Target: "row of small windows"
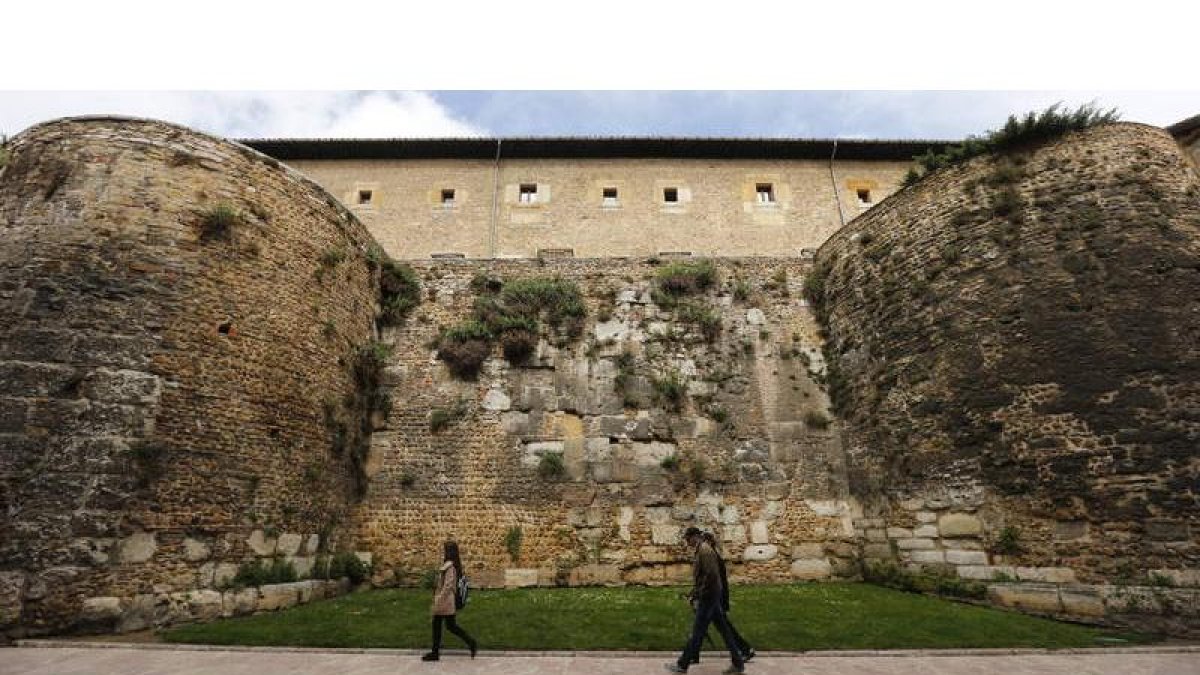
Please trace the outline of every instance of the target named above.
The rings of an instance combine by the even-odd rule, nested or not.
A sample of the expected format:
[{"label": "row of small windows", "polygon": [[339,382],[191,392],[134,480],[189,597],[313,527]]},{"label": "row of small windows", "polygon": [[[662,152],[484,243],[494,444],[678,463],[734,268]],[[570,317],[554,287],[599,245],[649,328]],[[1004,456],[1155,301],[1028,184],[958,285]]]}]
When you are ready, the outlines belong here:
[{"label": "row of small windows", "polygon": [[[758,183],[755,188],[756,202],[764,205],[776,203],[776,195],[772,183]],[[538,202],[538,185],[531,183],[521,183],[518,192],[518,202],[524,204],[532,204]],[[618,204],[618,188],[605,186],[602,190],[602,204],[606,206],[614,206]],[[670,204],[679,202],[679,190],[675,187],[664,187],[662,193],[662,202]],[[455,189],[442,189],[440,193],[440,204],[449,207],[455,205]],[[856,189],[856,195],[860,205],[868,205],[872,203],[870,189]],[[372,203],[373,190],[358,190],[358,205],[368,205]]]}]

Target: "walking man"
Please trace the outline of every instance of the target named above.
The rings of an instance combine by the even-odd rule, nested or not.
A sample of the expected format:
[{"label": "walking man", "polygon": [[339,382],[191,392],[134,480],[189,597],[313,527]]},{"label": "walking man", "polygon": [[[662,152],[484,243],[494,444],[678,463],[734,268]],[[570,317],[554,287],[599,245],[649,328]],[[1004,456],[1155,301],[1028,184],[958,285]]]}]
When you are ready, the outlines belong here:
[{"label": "walking man", "polygon": [[664,665],[667,671],[675,673],[685,673],[694,658],[698,658],[703,638],[711,622],[716,625],[731,656],[732,666],[723,671],[726,675],[745,672],[743,656],[722,608],[723,591],[718,557],[712,546],[705,542],[701,530],[690,526],[684,533],[685,543],[694,550],[693,576],[694,582],[692,598],[695,603],[695,613],[692,634],[678,661]]}]

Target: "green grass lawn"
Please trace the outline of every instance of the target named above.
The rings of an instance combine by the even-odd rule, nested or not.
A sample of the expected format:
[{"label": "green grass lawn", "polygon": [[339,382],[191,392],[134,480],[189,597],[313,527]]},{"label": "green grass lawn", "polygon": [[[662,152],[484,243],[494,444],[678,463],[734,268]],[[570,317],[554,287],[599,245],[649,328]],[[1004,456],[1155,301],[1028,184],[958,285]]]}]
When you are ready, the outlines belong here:
[{"label": "green grass lawn", "polygon": [[[735,587],[731,615],[740,632],[759,650],[781,650],[988,647],[1085,647],[1149,641],[1149,636],[1124,634],[928,597],[865,584],[825,583]],[[627,587],[495,590],[473,590],[468,607],[459,613],[459,623],[478,639],[482,649],[577,650],[680,650],[690,629],[690,611],[680,596],[681,588]],[[274,613],[181,627],[163,633],[168,642],[246,645],[401,648],[424,648],[430,644],[429,590],[392,589],[357,593]],[[447,649],[461,646],[453,635],[446,633]],[[715,628],[710,633],[721,644]]]}]

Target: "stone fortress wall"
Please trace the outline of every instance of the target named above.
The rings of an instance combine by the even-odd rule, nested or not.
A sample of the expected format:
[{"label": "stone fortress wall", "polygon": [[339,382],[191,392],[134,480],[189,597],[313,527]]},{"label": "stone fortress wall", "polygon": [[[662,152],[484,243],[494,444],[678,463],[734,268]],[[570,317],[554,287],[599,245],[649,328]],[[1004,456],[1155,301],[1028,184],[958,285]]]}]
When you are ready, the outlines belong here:
[{"label": "stone fortress wall", "polygon": [[[719,317],[719,331],[706,336],[677,312],[654,303],[654,277],[663,263],[653,259],[416,262],[428,297],[403,327],[385,333],[398,354],[388,378],[396,393],[387,427],[374,435],[372,483],[357,520],[359,539],[380,568],[410,582],[439,563],[440,542],[452,537],[462,544],[473,580],[484,586],[685,582],[691,571],[679,538],[685,526],[700,525],[719,534],[730,553],[734,579],[759,581],[853,575],[852,519],[838,427],[828,416],[828,400],[818,384],[822,355],[811,317],[797,297],[809,263],[796,258],[724,258],[719,263],[720,287],[694,300]],[[429,346],[443,328],[467,317],[480,294],[470,281],[485,277],[505,282],[532,277],[560,278],[579,284],[590,312],[582,336],[573,339],[544,329],[533,357],[523,364],[508,362],[497,346],[476,381],[454,378]],[[677,376],[687,390],[676,409],[656,394],[654,381]],[[540,477],[539,461],[547,452],[562,456],[567,473],[560,477]],[[517,552],[505,547],[506,533],[516,526],[523,540]],[[431,415],[457,411],[445,428],[431,429]]]},{"label": "stone fortress wall", "polygon": [[[346,364],[358,346],[373,338],[377,279],[361,253],[371,238],[352,215],[310,181],[265,155],[160,121],[79,117],[33,127],[12,140],[0,180],[0,627],[27,634],[76,630],[132,630],[182,617],[208,618],[253,610],[262,599],[254,593],[219,593],[241,562],[279,552],[304,569],[317,551],[332,547],[352,507],[351,474],[345,458],[332,455],[321,402],[354,390]],[[226,204],[238,215],[227,236],[206,237],[204,213]],[[336,246],[347,260],[318,280],[322,254]],[[303,592],[320,593],[323,586],[311,583]]]},{"label": "stone fortress wall", "polygon": [[[305,570],[318,550],[354,548],[374,562],[377,583],[414,583],[436,562],[438,541],[458,537],[479,585],[667,583],[687,578],[679,532],[694,523],[720,534],[738,581],[856,577],[864,560],[928,566],[990,584],[993,601],[1027,610],[1099,617],[1150,611],[1171,629],[1199,603],[1192,588],[1141,587],[1150,571],[1176,586],[1197,586],[1194,343],[1197,178],[1166,134],[1137,124],[1105,127],[1049,144],[1013,167],[979,159],[900,191],[832,237],[816,257],[717,257],[720,284],[674,309],[655,293],[654,276],[670,260],[656,255],[540,260],[414,260],[423,299],[402,325],[377,333],[378,274],[366,253],[373,242],[364,225],[319,186],[278,162],[245,148],[162,123],[101,118],[48,122],[15,137],[0,183],[0,460],[4,510],[0,543],[0,625],[11,635],[78,630],[125,630],[272,608],[337,590],[311,581],[278,591],[219,591],[240,563],[280,555]],[[433,343],[441,328],[464,320],[489,283],[557,276],[579,286],[589,311],[579,336],[545,328],[529,361],[511,364],[496,347],[476,380],[451,378]],[[377,336],[394,347],[383,381],[390,391],[390,415],[374,420],[362,501],[329,416],[355,397],[354,356]],[[231,238],[204,237],[203,214],[217,204],[231,204],[241,217]],[[396,258],[426,258],[395,237],[383,241]],[[737,186],[774,178],[739,168],[728,177]],[[562,457],[563,475],[541,474],[548,455]],[[730,256],[750,240],[729,240],[712,252]],[[677,401],[662,397],[666,379],[683,388]],[[814,308],[800,292],[824,285]],[[562,194],[550,180],[550,210]]]},{"label": "stone fortress wall", "polygon": [[[683,251],[705,256],[760,256],[799,255],[802,249],[815,249],[842,225],[870,207],[860,203],[857,189],[867,190],[872,204],[896,190],[910,165],[910,161],[823,160],[621,159],[503,159],[497,176],[491,160],[430,159],[388,160],[288,160],[290,164],[315,180],[350,207],[383,246],[398,256],[417,259],[453,252],[469,258],[534,258],[542,251],[567,250],[577,257],[646,256]],[[771,184],[775,202],[760,205],[755,189],[759,184]],[[521,184],[537,185],[537,197],[532,203],[521,203]],[[678,203],[663,202],[665,188],[677,188]],[[442,204],[442,190],[454,189],[454,206]],[[616,188],[616,202],[605,204],[604,188]],[[360,191],[371,191],[370,204],[360,204]]]},{"label": "stone fortress wall", "polygon": [[1128,603],[1196,618],[1195,593],[1180,608],[1132,585],[1194,586],[1200,581],[1200,457],[1196,450],[1200,416],[1200,322],[1200,179],[1161,128],[1119,123],[1087,130],[1030,151],[983,158],[937,173],[854,221],[819,250],[814,270],[817,310],[829,335],[825,350],[835,364],[829,384],[847,429],[848,487],[865,512],[857,528],[864,540],[864,556],[946,566],[964,577],[1089,585],[997,591],[1002,602],[1051,611],[1064,608],[1084,615],[1125,610]]}]

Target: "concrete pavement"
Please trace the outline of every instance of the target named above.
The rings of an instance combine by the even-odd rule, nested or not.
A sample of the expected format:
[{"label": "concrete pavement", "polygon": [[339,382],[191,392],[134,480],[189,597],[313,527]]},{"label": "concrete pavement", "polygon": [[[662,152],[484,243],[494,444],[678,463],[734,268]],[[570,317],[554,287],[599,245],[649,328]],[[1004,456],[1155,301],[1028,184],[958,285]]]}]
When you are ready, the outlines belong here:
[{"label": "concrete pavement", "polygon": [[[0,650],[0,675],[193,675],[215,673],[234,675],[266,675],[273,672],[300,675],[376,675],[404,673],[439,675],[574,675],[582,673],[599,675],[660,674],[672,655],[603,653],[485,654],[474,660],[456,653],[445,654],[441,663],[422,663],[416,650],[329,650],[317,649],[192,647],[104,643],[84,646],[48,641],[28,641],[21,647]],[[1045,652],[1036,650],[985,650],[811,653],[796,655],[763,655],[747,665],[747,673],[762,675],[1200,675],[1200,647],[1159,647]],[[716,675],[729,664],[714,653],[689,671],[697,675]]]}]

